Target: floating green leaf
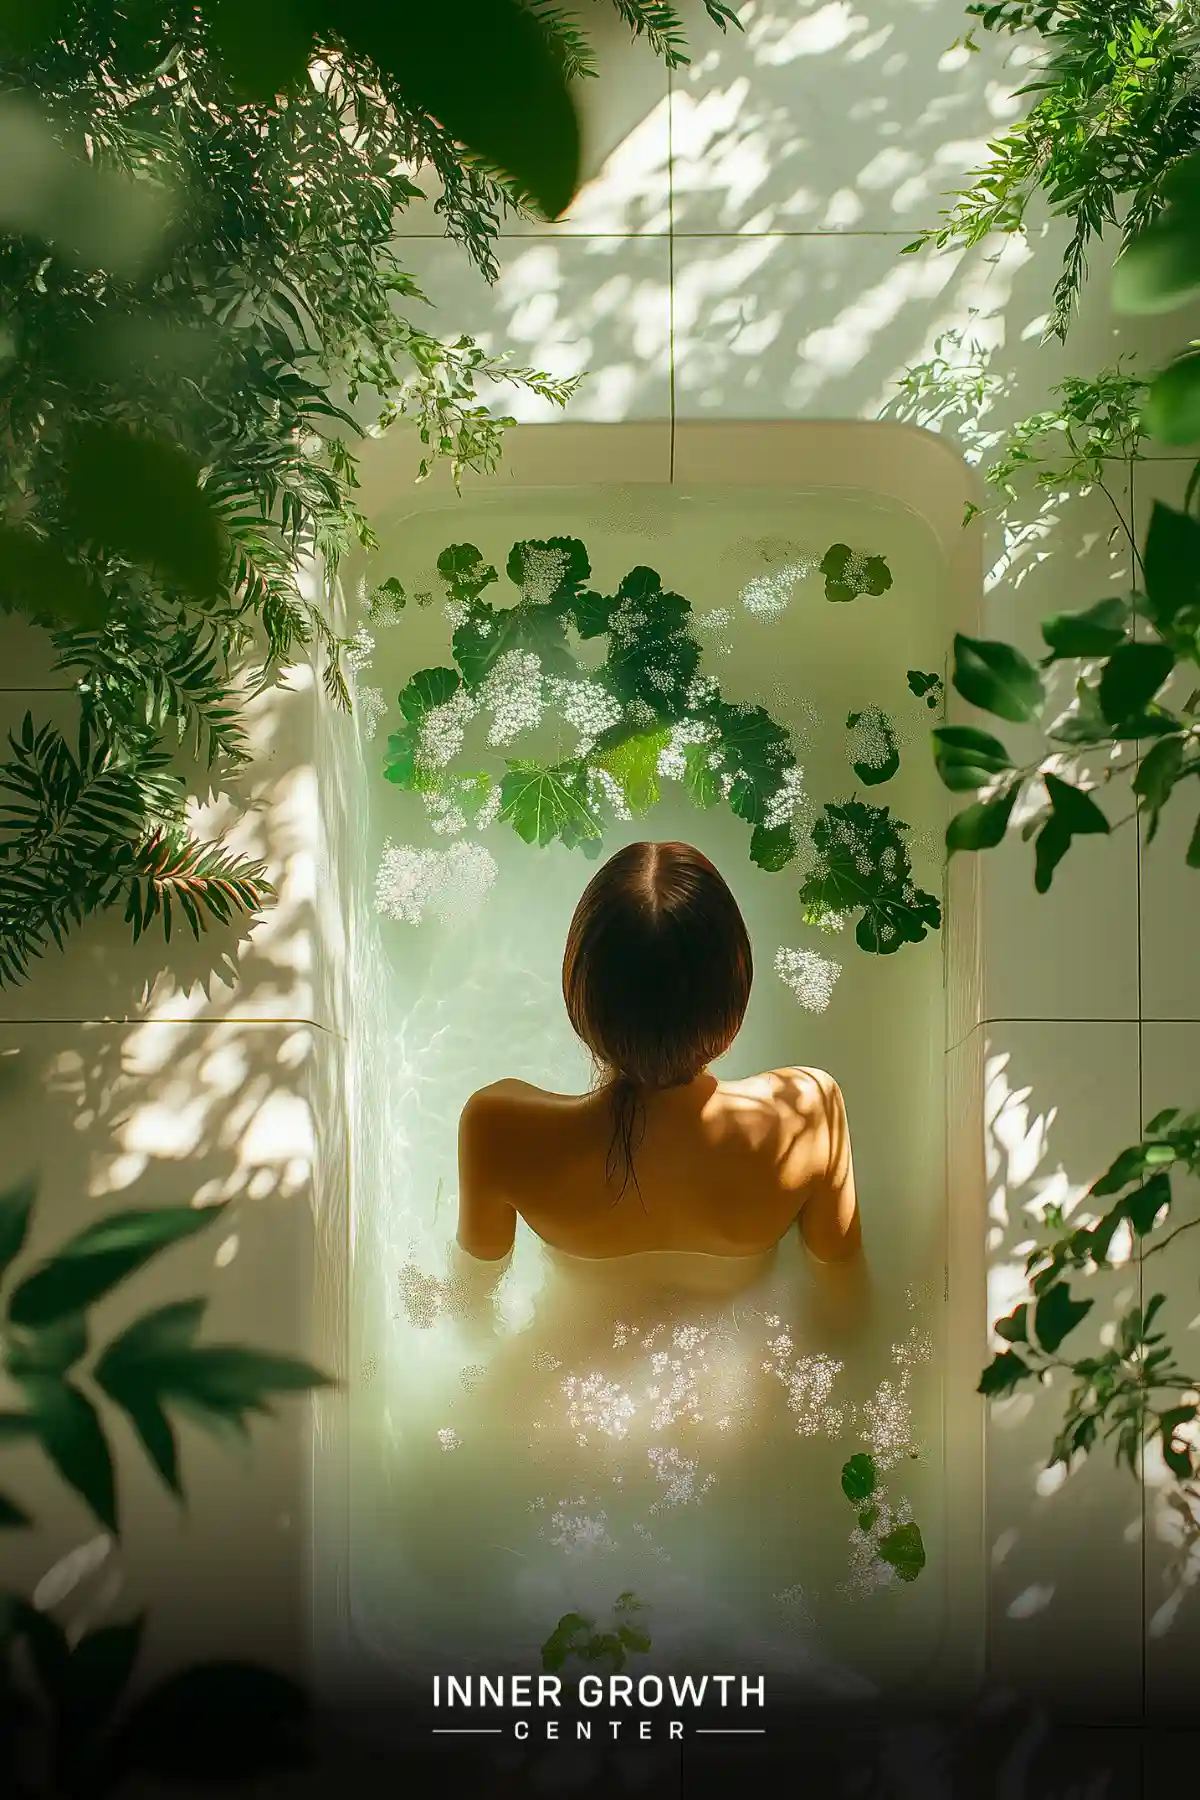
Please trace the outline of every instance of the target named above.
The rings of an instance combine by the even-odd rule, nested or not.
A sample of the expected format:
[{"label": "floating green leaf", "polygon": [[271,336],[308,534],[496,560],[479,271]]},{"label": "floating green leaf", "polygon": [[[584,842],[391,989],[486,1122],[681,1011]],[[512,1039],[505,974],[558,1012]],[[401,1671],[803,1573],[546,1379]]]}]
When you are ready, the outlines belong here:
[{"label": "floating green leaf", "polygon": [[841,542],[828,547],[818,567],[825,578],[825,594],[828,601],[848,602],[864,594],[879,596],[889,590],[892,584],[892,576],[886,560],[881,556],[864,556]]},{"label": "floating green leaf", "polygon": [[877,1484],[877,1474],[874,1458],[868,1454],[860,1452],[851,1457],[843,1466],[841,1474],[841,1486],[846,1498],[854,1504],[866,1499],[874,1492]]},{"label": "floating green leaf", "polygon": [[768,872],[777,872],[787,865],[796,856],[798,848],[792,826],[788,824],[768,828],[760,824],[755,827],[751,838],[750,859],[757,866]]},{"label": "floating green leaf", "polygon": [[411,678],[399,696],[398,703],[403,714],[410,724],[417,724],[427,712],[448,702],[461,687],[461,678],[456,670],[445,667],[435,667],[420,671]]},{"label": "floating green leaf", "polygon": [[894,728],[887,716],[877,707],[849,713],[846,722],[847,729],[858,733],[861,747],[868,751],[852,764],[856,774],[865,786],[882,785],[893,778],[900,768],[900,757]]},{"label": "floating green leaf", "polygon": [[478,548],[470,544],[457,544],[449,546],[439,554],[436,566],[439,575],[457,598],[474,599],[487,586],[499,580],[495,567],[486,563]]},{"label": "floating green leaf", "polygon": [[718,773],[710,766],[714,747],[710,744],[687,744],[683,750],[684,768],[683,784],[692,802],[704,810],[720,801],[721,789]]},{"label": "floating green leaf", "polygon": [[926,1565],[927,1558],[919,1527],[915,1523],[909,1522],[896,1527],[879,1542],[876,1553],[886,1563],[893,1568],[900,1579],[906,1582],[915,1581]]},{"label": "floating green leaf", "polygon": [[919,942],[940,924],[940,905],[935,897],[916,888],[911,878],[911,866],[902,834],[908,827],[891,817],[889,809],[852,801],[839,806],[827,803],[811,834],[819,861],[799,892],[807,921],[813,923],[830,912],[862,910],[855,936],[860,948],[875,954],[892,954],[905,942]]},{"label": "floating green leaf", "polygon": [[644,813],[657,803],[660,796],[658,773],[659,756],[671,738],[669,729],[660,729],[627,737],[610,749],[595,753],[591,760],[597,766],[607,771],[618,783],[632,812],[636,814]]},{"label": "floating green leaf", "polygon": [[545,769],[532,761],[510,761],[501,784],[501,819],[511,824],[523,841],[543,846],[560,837],[575,842],[601,838],[601,829],[587,801],[584,788],[585,772],[581,764],[572,762]]}]

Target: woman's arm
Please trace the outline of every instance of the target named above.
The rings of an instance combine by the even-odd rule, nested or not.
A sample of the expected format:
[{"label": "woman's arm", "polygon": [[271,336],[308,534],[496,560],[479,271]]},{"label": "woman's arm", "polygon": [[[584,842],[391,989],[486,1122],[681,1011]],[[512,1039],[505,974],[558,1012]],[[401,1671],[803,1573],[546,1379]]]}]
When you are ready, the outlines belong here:
[{"label": "woman's arm", "polygon": [[821,1263],[841,1263],[856,1257],[861,1250],[861,1224],[855,1182],[849,1129],[844,1100],[836,1081],[823,1072],[810,1071],[821,1098],[814,1106],[810,1123],[813,1134],[814,1172],[799,1215],[799,1229],[806,1247]]},{"label": "woman's arm", "polygon": [[487,1087],[473,1094],[464,1106],[459,1125],[459,1208],[457,1243],[467,1254],[483,1261],[498,1261],[508,1256],[514,1245],[516,1226],[516,1209],[502,1197],[501,1185],[509,1112],[504,1098]]}]

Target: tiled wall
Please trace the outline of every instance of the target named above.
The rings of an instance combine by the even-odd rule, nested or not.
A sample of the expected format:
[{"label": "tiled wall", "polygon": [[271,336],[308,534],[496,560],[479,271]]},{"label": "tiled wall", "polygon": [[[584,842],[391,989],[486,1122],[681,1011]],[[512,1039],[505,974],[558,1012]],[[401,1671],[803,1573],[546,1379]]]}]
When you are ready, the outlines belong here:
[{"label": "tiled wall", "polygon": [[[1023,48],[982,34],[979,54],[949,45],[967,22],[953,5],[876,0],[857,8],[779,0],[741,7],[745,34],[722,36],[692,8],[693,65],[670,76],[613,34],[591,102],[591,180],[564,223],[536,230],[508,221],[494,289],[472,274],[426,207],[407,216],[409,266],[447,321],[560,376],[590,371],[570,409],[575,419],[663,419],[666,467],[675,422],[710,417],[878,416],[903,368],[928,356],[939,333],[958,327],[997,347],[993,367],[1013,379],[986,423],[994,429],[1051,403],[1050,386],[1065,374],[1090,375],[1125,351],[1150,365],[1195,333],[1188,320],[1117,322],[1108,310],[1103,249],[1067,346],[1040,342],[1065,235],[1061,220],[968,252],[900,254],[1019,105],[1012,93],[1029,76]],[[1200,891],[1182,856],[1192,819],[1177,815],[1146,852],[1127,821],[1109,840],[1078,843],[1044,898],[1033,892],[1031,850],[1017,839],[982,860],[986,991],[980,1024],[988,1088],[988,1150],[996,1298],[1002,1307],[1034,1227],[1025,1208],[1044,1199],[1078,1197],[1160,1105],[1195,1103],[1200,1059],[1200,971],[1185,939]],[[1056,1387],[995,1407],[988,1432],[992,1671],[1118,1723],[1177,1703],[1200,1641],[1200,1598],[1176,1601],[1161,1504],[1098,1456],[1057,1487],[1042,1471],[1063,1391]],[[1042,616],[1126,587],[1130,568],[1108,498],[1099,493],[1018,509],[1023,539],[994,534],[984,629],[1039,653]],[[1154,497],[1179,498],[1191,461],[1157,455],[1134,473],[1114,465],[1106,485],[1145,522]],[[1194,1342],[1196,1265],[1187,1237],[1157,1281],[1173,1299],[1169,1315],[1183,1345]],[[496,399],[522,420],[553,416],[546,405],[508,388]],[[1111,792],[1109,816],[1129,819],[1129,796]],[[1114,1296],[1130,1291],[1132,1277],[1112,1277]]]},{"label": "tiled wall", "polygon": [[[677,419],[876,416],[903,368],[928,354],[939,331],[965,325],[999,347],[995,364],[1017,379],[989,424],[1036,411],[1063,372],[1090,373],[1125,348],[1150,361],[1191,334],[1186,321],[1133,329],[1108,315],[1102,257],[1066,348],[1039,343],[1063,238],[1062,224],[970,252],[899,254],[1014,111],[1027,67],[1009,41],[983,38],[978,55],[949,43],[967,25],[956,4],[914,0],[760,0],[740,8],[746,32],[723,37],[692,5],[693,65],[672,75],[591,6],[602,41],[601,80],[587,91],[591,178],[566,221],[541,228],[505,221],[494,289],[472,271],[428,204],[405,216],[409,269],[438,305],[413,315],[441,332],[466,330],[560,376],[589,371],[570,412],[573,419],[660,421],[662,478],[669,478]],[[199,1178],[237,1196],[243,1239],[288,1205],[307,1153],[300,1116],[269,1112],[301,1050],[339,1027],[311,966],[317,854],[305,786],[310,736],[302,694],[264,716],[267,750],[242,833],[286,876],[285,909],[242,951],[235,974],[189,989],[186,957],[151,996],[156,1025],[140,1027],[142,957],[116,948],[124,933],[95,925],[23,989],[0,997],[0,1065],[28,1073],[19,1105],[0,1094],[19,1161],[42,1157],[61,1220],[118,1190],[127,1203],[191,1194]],[[980,1032],[989,1080],[989,1162],[999,1303],[1015,1246],[1032,1235],[1025,1205],[1080,1193],[1160,1105],[1193,1102],[1200,1061],[1200,972],[1184,941],[1200,878],[1182,867],[1183,818],[1176,814],[1145,853],[1127,823],[1110,840],[1078,843],[1045,898],[1033,894],[1030,851],[1018,841],[983,859],[987,991]],[[1003,1678],[1036,1677],[1064,1697],[1108,1696],[1116,1719],[1175,1701],[1200,1643],[1200,1596],[1174,1605],[1157,1499],[1096,1459],[1056,1488],[1039,1474],[1061,1396],[1057,1388],[996,1407],[989,1432],[993,1667]],[[1046,509],[1024,543],[996,541],[984,628],[1034,647],[1041,615],[1119,590],[1129,575],[1106,498],[1097,493]],[[1,724],[25,710],[69,708],[42,664],[6,658]],[[206,1488],[221,1525],[250,1505],[263,1533],[289,1530],[271,1489],[255,1479]],[[1188,1238],[1160,1276],[1180,1338],[1193,1322],[1197,1254]],[[1143,521],[1154,496],[1178,496],[1190,463],[1159,456],[1137,468],[1134,497]],[[242,1241],[212,1273],[213,1244],[193,1264],[240,1318],[255,1297],[235,1292]],[[260,1330],[283,1348],[296,1324],[274,1275]],[[523,420],[557,416],[547,405],[505,388],[493,400]],[[77,1509],[46,1535],[60,1548],[89,1529]],[[154,1045],[155,1071],[125,1100],[143,1045]],[[183,1252],[166,1285],[180,1293]]]}]

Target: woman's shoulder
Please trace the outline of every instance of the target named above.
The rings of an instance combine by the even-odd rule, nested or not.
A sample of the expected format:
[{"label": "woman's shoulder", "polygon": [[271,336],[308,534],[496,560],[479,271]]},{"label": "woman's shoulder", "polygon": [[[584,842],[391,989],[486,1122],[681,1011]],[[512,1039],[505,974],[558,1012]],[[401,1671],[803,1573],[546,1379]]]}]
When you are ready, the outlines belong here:
[{"label": "woman's shoulder", "polygon": [[733,1093],[748,1093],[760,1099],[766,1098],[785,1108],[805,1114],[823,1109],[830,1100],[841,1096],[835,1078],[823,1069],[797,1065],[774,1068],[740,1081],[722,1082],[722,1088]]}]

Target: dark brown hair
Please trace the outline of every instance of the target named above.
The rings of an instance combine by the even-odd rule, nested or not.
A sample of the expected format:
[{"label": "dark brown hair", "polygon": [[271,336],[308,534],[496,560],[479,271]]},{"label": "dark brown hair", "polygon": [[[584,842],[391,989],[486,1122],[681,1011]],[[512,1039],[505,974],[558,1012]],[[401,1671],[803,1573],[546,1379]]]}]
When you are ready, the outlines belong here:
[{"label": "dark brown hair", "polygon": [[715,866],[696,848],[681,842],[638,842],[622,848],[597,871],[580,899],[569,930],[563,966],[563,993],[570,1024],[609,1079],[614,1115],[614,1131],[605,1173],[611,1180],[617,1144],[622,1147],[625,1172],[621,1195],[633,1170],[633,1126],[644,1092],[687,1084],[730,1046],[743,1021],[752,983],[752,959],[747,930],[734,897]]}]

